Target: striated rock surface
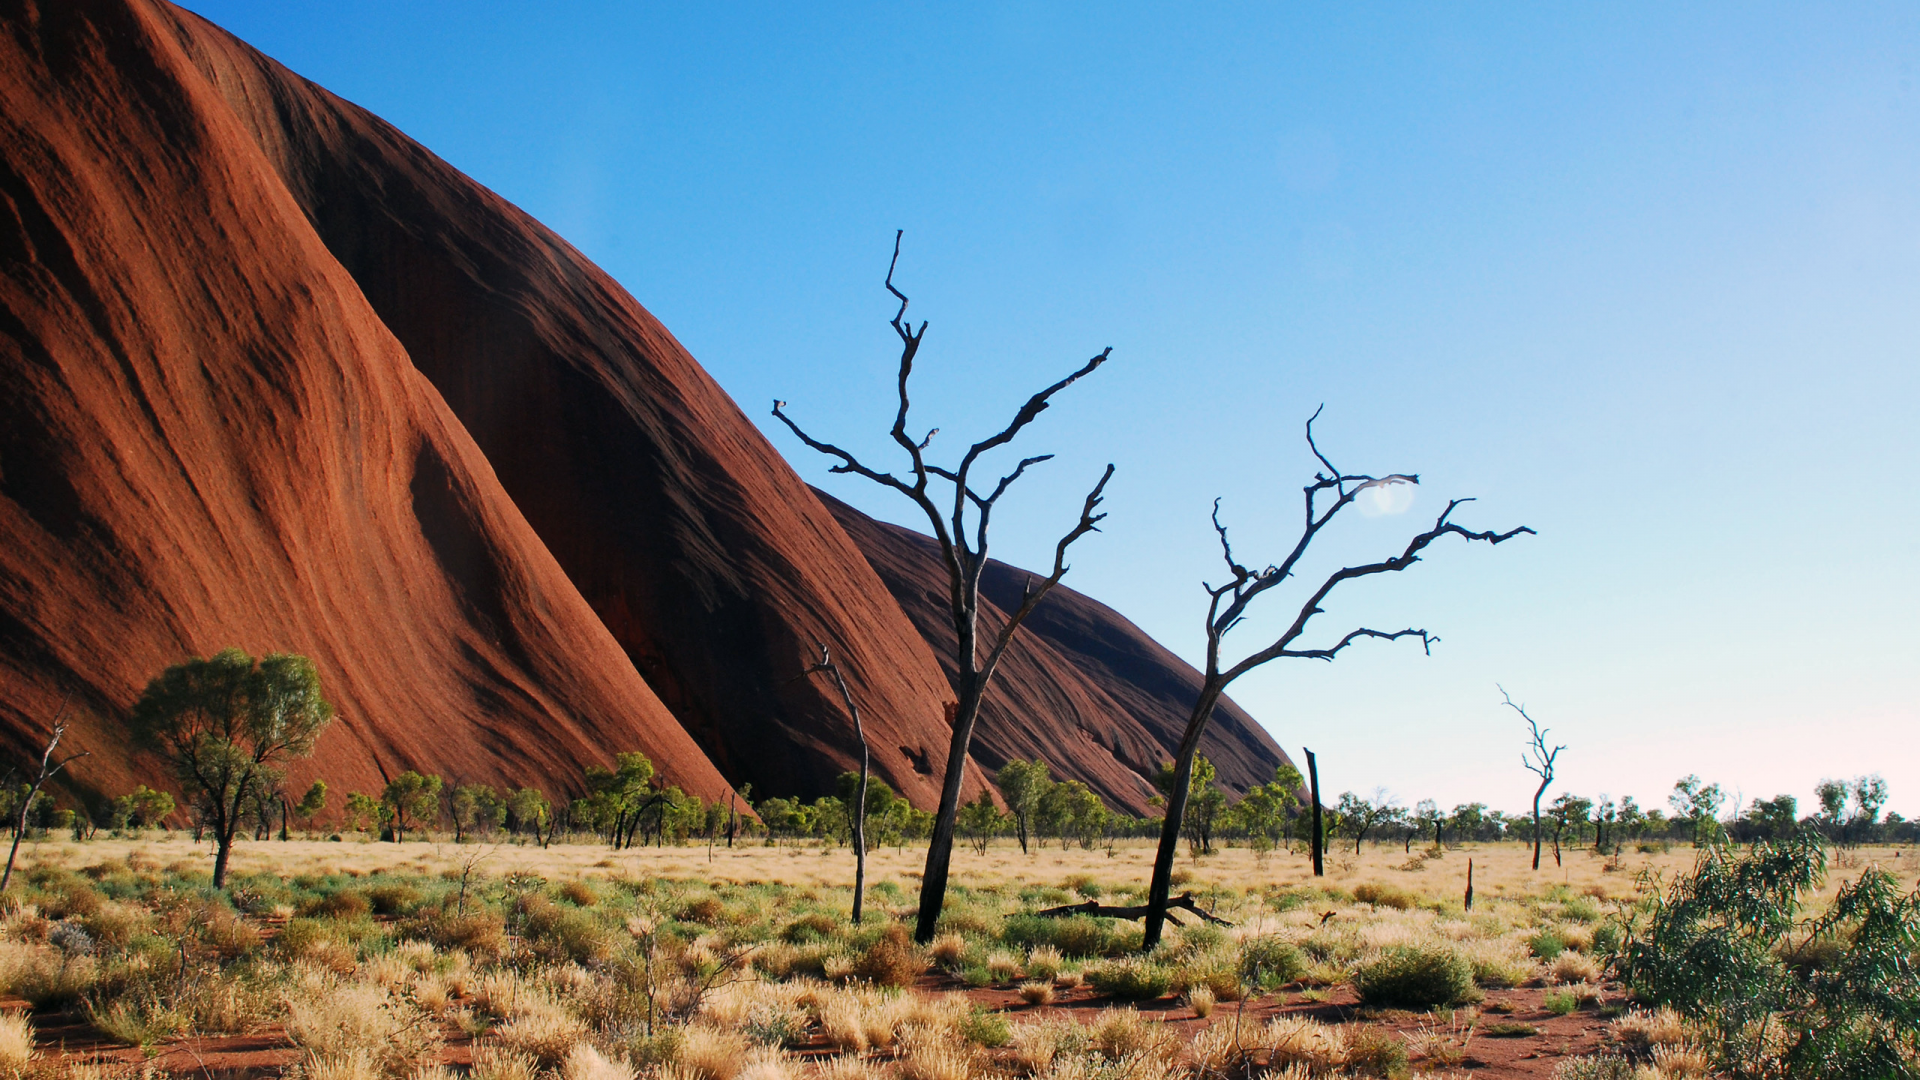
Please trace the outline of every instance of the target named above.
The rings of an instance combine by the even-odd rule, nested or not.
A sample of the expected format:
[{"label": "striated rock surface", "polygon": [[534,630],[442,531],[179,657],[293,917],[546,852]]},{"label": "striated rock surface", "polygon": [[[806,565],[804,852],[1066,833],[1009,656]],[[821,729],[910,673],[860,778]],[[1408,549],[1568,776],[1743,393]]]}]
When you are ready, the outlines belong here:
[{"label": "striated rock surface", "polygon": [[581,766],[638,747],[688,790],[721,797],[728,785],[632,665],[503,489],[486,457],[322,241],[272,161],[178,38],[174,13],[135,2],[0,3],[0,738],[13,757],[33,753],[68,696],[75,722],[66,748],[91,752],[74,783],[111,794],[162,775],[129,751],[120,721],[147,681],[169,663],[236,644],[251,652],[296,651],[313,656],[340,716],[294,779],[318,774],[343,787],[377,791],[383,770],[430,769],[459,780],[539,784],[557,794],[576,788]]},{"label": "striated rock surface", "polygon": [[952,696],[934,658],[858,551],[784,460],[675,338],[605,273],[551,231],[374,116],[292,73],[219,29],[179,9],[164,9],[181,48],[251,134],[323,242],[478,445],[509,496],[652,688],[724,774],[763,793],[824,793],[855,761],[853,730],[823,679],[795,681],[817,639],[831,644],[846,666],[866,719],[877,772],[923,807],[934,804],[945,759],[944,702]]},{"label": "striated rock surface", "polygon": [[[1109,607],[1062,585],[1055,588],[1027,620],[1004,656],[982,710],[971,756],[991,770],[1013,757],[1047,759],[1055,775],[1081,779],[1115,806],[1144,814],[1155,791],[1145,776],[1173,756],[1199,688],[1201,674]],[[866,555],[938,656],[951,657],[955,635],[948,615],[946,573],[931,537],[870,518],[824,492],[815,491]],[[1238,705],[1223,697],[1202,740],[1202,752],[1217,764],[1221,784],[1235,791],[1272,780],[1277,765],[1289,759],[1268,734]],[[1027,573],[991,560],[982,580],[983,620],[999,625],[1020,602]]]},{"label": "striated rock surface", "polygon": [[[157,0],[0,0],[0,752],[28,754],[70,697],[74,749],[91,751],[78,785],[113,793],[157,775],[126,746],[119,722],[147,680],[171,662],[231,645],[312,655],[341,717],[297,774],[367,791],[401,768],[573,793],[583,765],[639,748],[673,781],[710,799],[750,780],[761,794],[823,794],[857,758],[851,729],[826,681],[796,679],[820,639],[844,662],[868,725],[877,773],[925,808],[934,804],[946,749],[943,589],[923,540],[818,498],[675,339],[607,275],[546,228],[366,111],[297,76],[204,20]],[[989,697],[966,793],[1009,756],[1042,756],[1131,812],[1146,809],[1146,771],[1167,755],[1198,676],[1109,609],[1062,589],[1034,616]],[[1266,779],[1283,755],[1236,707],[1223,706],[1207,749],[1231,787]],[[990,598],[1018,595],[1019,574],[997,565],[986,581]]]}]

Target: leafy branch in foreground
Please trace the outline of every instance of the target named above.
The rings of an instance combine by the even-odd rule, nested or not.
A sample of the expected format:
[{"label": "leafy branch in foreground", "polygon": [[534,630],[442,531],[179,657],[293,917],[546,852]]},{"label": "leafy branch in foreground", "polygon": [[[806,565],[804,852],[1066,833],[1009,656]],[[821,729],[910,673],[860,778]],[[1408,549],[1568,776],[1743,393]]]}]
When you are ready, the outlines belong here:
[{"label": "leafy branch in foreground", "polygon": [[1614,964],[1632,990],[1648,1002],[1675,1008],[1718,1066],[1740,1080],[1794,1080],[1830,1077],[1878,1078],[1920,1076],[1920,979],[1913,960],[1920,943],[1920,893],[1902,895],[1897,877],[1875,866],[1842,886],[1832,904],[1818,918],[1802,918],[1806,896],[1825,879],[1825,854],[1818,836],[1802,831],[1779,841],[1756,843],[1745,857],[1724,844],[1705,848],[1694,871],[1657,891],[1631,916]]}]

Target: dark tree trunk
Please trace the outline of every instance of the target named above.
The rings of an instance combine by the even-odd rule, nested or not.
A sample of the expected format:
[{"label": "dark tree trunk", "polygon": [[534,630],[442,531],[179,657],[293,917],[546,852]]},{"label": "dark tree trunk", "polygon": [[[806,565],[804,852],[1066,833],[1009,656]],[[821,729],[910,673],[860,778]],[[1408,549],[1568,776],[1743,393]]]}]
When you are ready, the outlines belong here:
[{"label": "dark tree trunk", "polygon": [[1308,763],[1312,804],[1312,845],[1311,849],[1313,870],[1314,877],[1324,877],[1323,852],[1322,807],[1317,775],[1317,762],[1313,751],[1304,749]]}]

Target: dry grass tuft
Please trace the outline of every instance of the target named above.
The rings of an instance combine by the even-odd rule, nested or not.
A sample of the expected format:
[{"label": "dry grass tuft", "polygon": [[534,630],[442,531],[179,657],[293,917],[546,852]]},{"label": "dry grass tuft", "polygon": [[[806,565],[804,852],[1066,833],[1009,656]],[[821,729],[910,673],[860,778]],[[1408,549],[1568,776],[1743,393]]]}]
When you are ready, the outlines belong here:
[{"label": "dry grass tuft", "polygon": [[34,1030],[32,1022],[25,1013],[10,1013],[0,1016],[0,1076],[10,1080],[16,1080],[25,1075],[33,1057],[34,1043]]},{"label": "dry grass tuft", "polygon": [[469,1080],[535,1080],[539,1075],[538,1064],[528,1055],[497,1045],[478,1045],[474,1050]]},{"label": "dry grass tuft", "polygon": [[637,1080],[637,1072],[625,1062],[607,1058],[589,1042],[578,1042],[569,1050],[558,1072],[560,1080]]},{"label": "dry grass tuft", "polygon": [[744,1035],[734,1030],[722,1030],[703,1024],[694,1024],[684,1030],[673,1062],[684,1069],[696,1080],[736,1080],[744,1066],[750,1047]]},{"label": "dry grass tuft", "polygon": [[1049,981],[1031,980],[1020,984],[1018,988],[1019,995],[1026,1004],[1037,1007],[1051,1005],[1055,999],[1054,985]]},{"label": "dry grass tuft", "polygon": [[375,985],[340,981],[332,977],[309,973],[286,999],[286,1029],[289,1040],[302,1052],[303,1074],[310,1077],[327,1070],[342,1076],[362,1067],[379,1076],[403,1076],[439,1049],[439,1029],[408,1002]]},{"label": "dry grass tuft", "polygon": [[932,961],[944,967],[955,967],[963,962],[966,949],[966,940],[960,935],[953,932],[936,936],[928,947],[928,954]]},{"label": "dry grass tuft", "polygon": [[1602,965],[1592,957],[1582,953],[1568,951],[1560,954],[1551,965],[1551,975],[1554,982],[1563,984],[1572,983],[1589,983],[1599,979],[1602,973]]}]

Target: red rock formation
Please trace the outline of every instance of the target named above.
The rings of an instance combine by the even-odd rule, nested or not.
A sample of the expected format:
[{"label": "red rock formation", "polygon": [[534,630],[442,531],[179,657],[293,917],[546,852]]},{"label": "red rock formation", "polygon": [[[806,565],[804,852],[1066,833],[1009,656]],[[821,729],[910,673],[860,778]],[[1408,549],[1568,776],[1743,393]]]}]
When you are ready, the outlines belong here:
[{"label": "red rock formation", "polygon": [[388,771],[418,766],[461,779],[540,784],[557,793],[575,785],[583,764],[638,747],[689,790],[715,798],[727,785],[636,671],[517,509],[474,442],[322,241],[269,158],[177,37],[172,14],[138,2],[10,2],[0,5],[0,577],[0,732],[13,755],[33,750],[68,692],[78,717],[68,745],[93,752],[76,779],[96,791],[116,792],[159,775],[129,752],[119,720],[150,677],[182,658],[236,644],[255,653],[292,650],[313,656],[340,715],[303,773],[367,791]]},{"label": "red rock formation", "polygon": [[[230,645],[313,655],[342,714],[310,771],[363,790],[400,767],[566,790],[585,763],[637,746],[688,789],[713,798],[730,778],[769,793],[821,794],[855,759],[850,726],[821,680],[795,680],[817,638],[833,644],[864,707],[878,774],[924,807],[934,804],[947,741],[942,706],[950,697],[911,544],[859,518],[841,525],[671,335],[612,280],[553,233],[373,116],[298,77],[207,22],[158,0],[0,0],[0,625],[0,738],[14,754],[32,746],[68,689],[85,717],[73,736],[94,787],[111,791],[154,775],[123,746],[117,722],[146,680],[170,662]],[[1137,812],[1193,674],[1109,610],[1065,591],[1042,608],[997,685],[977,747],[984,764],[1037,753]],[[1210,751],[1234,786],[1269,776],[1279,752],[1238,710],[1224,709]],[[1018,585],[996,568],[989,596]]]},{"label": "red rock formation", "polygon": [[[1173,756],[1200,684],[1200,674],[1111,608],[1060,585],[1030,615],[1002,661],[982,710],[971,756],[992,770],[1012,757],[1047,759],[1056,776],[1081,779],[1115,806],[1142,815],[1155,792],[1145,775]],[[815,491],[868,558],[939,657],[951,657],[955,634],[948,617],[946,573],[931,537],[874,520],[823,492]],[[1203,738],[1202,752],[1216,763],[1221,784],[1238,792],[1273,779],[1276,766],[1289,759],[1268,734],[1232,700],[1223,698]],[[1003,625],[1007,608],[1018,606],[1027,573],[992,560],[982,578],[983,621]]]},{"label": "red rock formation", "polygon": [[947,741],[940,724],[948,686],[931,654],[859,553],[788,465],[671,334],[605,273],[545,227],[370,114],[299,77],[199,18],[173,8],[175,36],[267,154],[327,246],[480,446],[509,495],[657,693],[725,774],[762,792],[824,793],[855,760],[851,728],[832,692],[818,679],[793,682],[817,638],[831,643],[846,665],[869,726],[877,772],[923,807],[934,804]]}]

